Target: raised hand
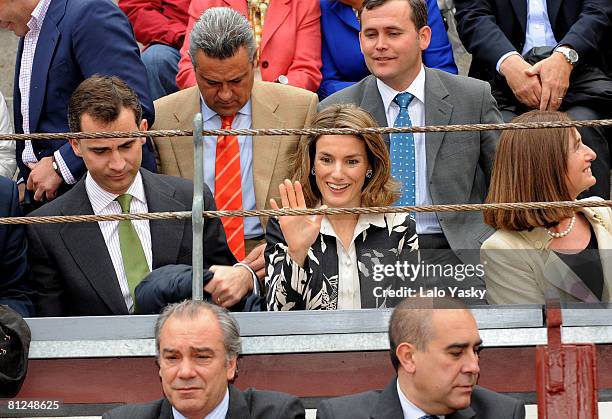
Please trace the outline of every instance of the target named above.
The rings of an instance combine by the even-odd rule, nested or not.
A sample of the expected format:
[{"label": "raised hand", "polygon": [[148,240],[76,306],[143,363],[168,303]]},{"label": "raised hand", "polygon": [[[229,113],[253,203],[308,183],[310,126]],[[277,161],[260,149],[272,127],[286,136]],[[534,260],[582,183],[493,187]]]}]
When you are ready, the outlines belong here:
[{"label": "raised hand", "polygon": [[[313,216],[284,216],[278,217],[279,223],[284,237],[288,247],[289,256],[302,267],[310,247],[314,242],[319,234],[323,215],[315,215]],[[298,181],[294,183],[287,179],[279,185],[279,191],[283,208],[299,209],[305,209],[306,207],[304,196],[301,185]],[[270,204],[273,209],[279,209],[278,205],[274,199],[270,199]],[[327,208],[325,205],[320,208]]]}]

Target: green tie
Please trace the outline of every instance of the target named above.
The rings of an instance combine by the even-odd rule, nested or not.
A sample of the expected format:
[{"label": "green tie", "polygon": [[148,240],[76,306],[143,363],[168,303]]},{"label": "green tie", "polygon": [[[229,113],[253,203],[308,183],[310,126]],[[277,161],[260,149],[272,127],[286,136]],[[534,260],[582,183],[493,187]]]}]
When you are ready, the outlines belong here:
[{"label": "green tie", "polygon": [[[130,293],[134,302],[134,314],[137,310],[135,295],[135,288],[146,275],[150,272],[141,242],[133,225],[131,220],[124,220],[119,222],[119,232],[120,248],[123,261],[124,269],[128,283]],[[126,214],[130,213],[130,206],[133,196],[129,194],[119,195],[115,200],[121,205],[122,213]]]}]

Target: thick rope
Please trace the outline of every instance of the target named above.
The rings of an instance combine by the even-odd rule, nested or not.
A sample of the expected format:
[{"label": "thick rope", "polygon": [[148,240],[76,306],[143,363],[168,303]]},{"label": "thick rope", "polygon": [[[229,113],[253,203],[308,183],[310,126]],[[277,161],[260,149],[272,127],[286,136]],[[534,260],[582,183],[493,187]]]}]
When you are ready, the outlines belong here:
[{"label": "thick rope", "polygon": [[[612,126],[612,119],[605,119],[601,120],[567,121],[518,123],[481,124],[448,125],[416,127],[382,127],[355,129],[347,128],[337,128],[329,129],[325,128],[281,129],[229,129],[203,130],[203,136],[235,135],[240,136],[265,136],[300,135],[338,135],[342,134],[355,135],[363,133],[378,133],[382,134],[411,132],[415,133],[440,132],[484,131],[493,130],[535,129],[548,128],[587,127]],[[63,140],[68,138],[75,139],[120,138],[130,138],[147,136],[152,137],[158,137],[193,136],[193,130],[154,130],[150,131],[135,131],[123,132],[119,131],[105,132],[69,133],[2,134],[0,134],[0,140]]]},{"label": "thick rope", "polygon": [[[368,214],[391,213],[420,212],[455,212],[478,211],[487,209],[520,210],[556,208],[569,208],[576,209],[586,207],[612,207],[612,201],[597,201],[568,201],[524,203],[469,204],[414,206],[382,207],[309,209],[295,209],[285,208],[277,210],[270,209],[266,210],[241,210],[203,211],[204,218],[263,216],[291,216],[324,214],[328,215],[349,214]],[[8,217],[0,218],[0,224],[33,224],[89,222],[132,220],[186,219],[191,217],[191,211],[184,211],[180,212],[166,212],[131,214],[93,215],[26,217]]]}]

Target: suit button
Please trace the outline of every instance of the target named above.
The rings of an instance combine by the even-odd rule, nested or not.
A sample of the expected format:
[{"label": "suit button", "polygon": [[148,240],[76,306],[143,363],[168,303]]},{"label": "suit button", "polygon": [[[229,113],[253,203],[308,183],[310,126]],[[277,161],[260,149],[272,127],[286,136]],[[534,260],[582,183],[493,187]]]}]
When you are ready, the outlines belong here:
[{"label": "suit button", "polygon": [[536,249],[540,250],[541,248],[542,250],[543,244],[541,241],[535,241],[534,246],[535,244]]},{"label": "suit button", "polygon": [[261,63],[261,67],[264,69],[268,68],[269,64],[268,61],[264,61]]}]

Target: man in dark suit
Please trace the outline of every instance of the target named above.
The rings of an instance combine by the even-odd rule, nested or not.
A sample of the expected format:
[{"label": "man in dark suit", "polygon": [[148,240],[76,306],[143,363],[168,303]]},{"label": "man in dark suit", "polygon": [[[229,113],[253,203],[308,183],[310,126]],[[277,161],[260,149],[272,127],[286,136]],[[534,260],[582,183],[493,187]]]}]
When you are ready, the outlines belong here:
[{"label": "man in dark suit", "polygon": [[[16,133],[48,133],[68,131],[67,110],[69,98],[80,82],[94,74],[116,75],[126,81],[137,93],[150,127],[154,120],[154,111],[149,92],[145,68],[139,56],[139,50],[130,25],[126,17],[111,0],[24,0],[18,1],[0,0],[0,23],[21,37],[18,47],[14,83],[14,120]],[[28,192],[22,199],[32,202],[30,208],[38,206],[38,201],[50,200],[64,192],[81,178],[86,170],[82,160],[76,156],[67,141],[59,140],[19,141],[16,148],[18,168],[24,183],[20,187],[20,195],[24,194],[26,184]],[[143,167],[155,172],[155,162],[152,145],[149,139],[143,150]]]},{"label": "man in dark suit", "polygon": [[235,380],[237,361],[241,348],[239,327],[233,316],[226,309],[201,301],[187,300],[167,307],[158,318],[155,329],[156,347],[161,382],[165,398],[151,403],[119,407],[105,414],[103,419],[171,419],[179,417],[189,418],[266,419],[275,418],[282,419],[305,418],[305,411],[299,399],[284,393],[261,391],[250,389],[243,392],[228,383]]},{"label": "man in dark suit", "polygon": [[[33,306],[25,283],[28,269],[26,254],[27,250],[25,231],[25,225],[0,225],[0,304],[7,305],[24,317],[30,317],[34,315]],[[22,216],[18,203],[18,194],[16,184],[6,177],[0,176],[0,217],[11,217]]]},{"label": "man in dark suit", "polygon": [[[133,300],[135,287],[152,270],[168,264],[192,264],[192,230],[190,220],[156,220],[144,221],[28,225],[28,230],[31,279],[38,294],[37,305],[39,316],[92,315],[118,315],[139,312]],[[124,138],[120,139],[69,140],[76,155],[83,158],[89,172],[69,192],[32,213],[33,216],[181,211],[191,210],[192,201],[192,183],[187,180],[155,174],[140,168],[143,138]],[[127,84],[116,77],[95,76],[84,81],[75,91],[70,101],[69,118],[72,131],[133,131],[147,129],[147,121],[143,119],[137,97]],[[254,287],[251,273],[247,268],[231,266],[236,262],[228,248],[222,226],[218,218],[205,221],[205,284],[212,279],[219,281],[217,270],[244,289],[243,296]],[[205,209],[215,210],[214,201],[209,190],[204,188]]]},{"label": "man in dark suit", "polygon": [[[469,75],[493,83],[494,93],[505,121],[509,121],[517,115],[532,109],[565,111],[575,120],[609,118],[609,105],[597,104],[599,94],[604,90],[610,91],[612,84],[610,76],[605,74],[605,62],[608,49],[606,37],[611,25],[612,3],[608,0],[551,0],[543,1],[521,0],[455,0],[458,33],[467,50],[473,57]],[[588,191],[587,196],[596,195],[607,199],[610,195],[610,157],[605,131],[602,127],[580,130],[583,141],[597,153],[598,157],[592,164],[593,175],[597,178],[597,184]],[[592,93],[580,100],[572,90],[578,80],[575,76],[587,68],[589,73],[587,83],[579,82],[585,87],[589,82],[604,83],[599,91],[593,84]],[[546,47],[553,52],[535,64],[527,62],[524,58],[533,53],[535,47]]]},{"label": "man in dark suit", "polygon": [[[424,2],[412,0],[364,0],[360,13],[361,26],[360,43],[366,62],[372,74],[354,85],[337,92],[320,103],[320,109],[338,103],[353,103],[370,112],[381,126],[468,124],[502,122],[488,83],[423,67],[422,52],[429,44],[431,30],[427,25],[427,9]],[[493,131],[475,132],[413,134],[414,167],[412,178],[398,178],[398,174],[411,172],[402,166],[407,158],[406,152],[398,148],[403,141],[400,137],[383,135],[391,151],[392,175],[402,182],[402,204],[409,205],[482,203],[487,193],[498,135]],[[483,223],[481,214],[477,212],[455,212],[451,213],[416,213],[416,223],[420,249],[430,249],[432,256],[426,257],[432,264],[479,264],[479,256],[474,250],[494,231]],[[401,96],[409,96],[408,104],[402,108],[397,102]],[[469,285],[482,286],[482,281],[476,281]],[[410,202],[403,199],[410,196],[414,197]]]},{"label": "man in dark suit", "polygon": [[482,342],[479,335],[475,319],[465,306],[456,300],[427,298],[408,298],[393,310],[389,326],[390,353],[392,362],[397,372],[397,377],[383,391],[372,391],[323,401],[318,407],[317,419],[399,419],[432,419],[444,415],[445,419],[523,419],[525,415],[524,403],[476,386],[479,374],[479,353]]}]

